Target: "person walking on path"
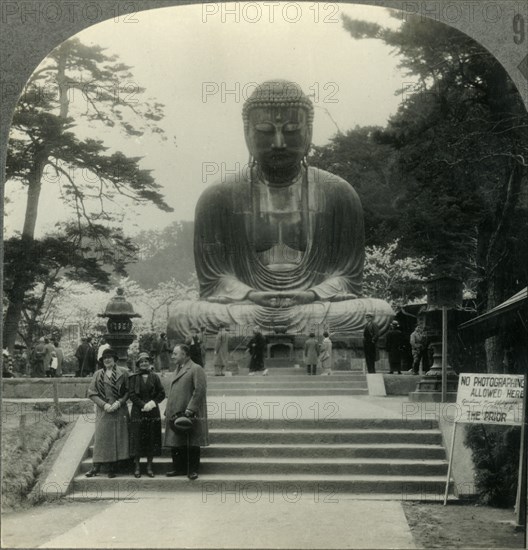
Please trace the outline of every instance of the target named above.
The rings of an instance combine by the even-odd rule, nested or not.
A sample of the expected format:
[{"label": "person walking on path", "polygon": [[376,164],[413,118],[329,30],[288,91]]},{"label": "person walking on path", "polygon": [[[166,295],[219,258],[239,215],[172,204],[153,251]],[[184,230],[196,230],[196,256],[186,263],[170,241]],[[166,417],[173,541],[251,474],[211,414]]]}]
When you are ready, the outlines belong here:
[{"label": "person walking on path", "polygon": [[429,366],[428,357],[428,348],[427,335],[422,324],[418,324],[410,337],[410,341],[413,359],[412,374],[417,375],[419,374],[420,364],[422,364],[423,372],[427,371]]},{"label": "person walking on path", "polygon": [[46,352],[45,345],[45,339],[41,337],[31,353],[31,377],[36,378],[40,378],[45,377],[44,360]]},{"label": "person walking on path", "polygon": [[310,332],[308,338],[305,342],[304,349],[304,361],[306,365],[308,375],[316,375],[317,365],[319,353],[319,345],[315,337],[315,332]]},{"label": "person walking on path", "polygon": [[390,374],[401,374],[401,362],[403,347],[403,334],[399,328],[399,323],[396,321],[392,321],[389,330],[386,335],[386,346],[389,362]]},{"label": "person walking on path", "polygon": [[249,375],[251,376],[261,372],[264,377],[268,374],[268,370],[264,368],[264,354],[266,342],[264,337],[261,332],[259,327],[255,327],[253,331],[253,337],[248,344],[247,349],[250,354]]},{"label": "person walking on path", "polygon": [[214,362],[215,376],[225,376],[224,371],[228,364],[229,356],[228,346],[229,342],[229,336],[227,332],[228,329],[224,325],[220,325],[219,331],[216,336],[214,352]]},{"label": "person walking on path", "polygon": [[96,413],[94,443],[93,448],[93,467],[85,476],[92,477],[98,474],[102,463],[107,463],[109,467],[108,477],[112,478],[116,476],[116,465],[118,461],[130,459],[129,446],[129,411],[126,405],[129,395],[129,376],[127,368],[117,366],[118,354],[110,348],[103,351],[102,360],[104,368],[97,370],[93,375],[88,391],[88,397],[96,404]]},{"label": "person walking on path", "polygon": [[[180,344],[175,347],[173,357],[177,365],[170,384],[165,411],[165,425],[164,446],[171,448],[173,469],[166,473],[167,477],[186,475],[192,480],[198,479],[200,460],[200,447],[209,445],[208,434],[206,395],[207,385],[206,376],[203,368],[190,359],[188,345]],[[193,420],[193,430],[189,433],[182,433],[174,430],[174,421],[182,415]]]},{"label": "person walking on path", "polygon": [[379,359],[377,345],[379,337],[379,329],[373,320],[373,314],[367,312],[366,317],[367,322],[364,329],[363,340],[365,359],[368,373],[375,373],[375,362]]},{"label": "person walking on path", "polygon": [[319,356],[319,362],[321,366],[322,370],[321,375],[330,375],[332,367],[332,342],[329,334],[326,330],[323,334],[323,340],[321,346],[321,350]]},{"label": "person walking on path", "polygon": [[129,429],[130,435],[130,456],[134,457],[135,468],[133,475],[137,478],[141,477],[140,464],[140,457],[147,457],[147,476],[154,478],[153,465],[153,456],[161,456],[161,418],[159,405],[165,398],[165,392],[159,377],[151,368],[149,353],[141,352],[138,357],[136,364],[137,371],[129,377],[129,396],[132,403],[131,418]]}]

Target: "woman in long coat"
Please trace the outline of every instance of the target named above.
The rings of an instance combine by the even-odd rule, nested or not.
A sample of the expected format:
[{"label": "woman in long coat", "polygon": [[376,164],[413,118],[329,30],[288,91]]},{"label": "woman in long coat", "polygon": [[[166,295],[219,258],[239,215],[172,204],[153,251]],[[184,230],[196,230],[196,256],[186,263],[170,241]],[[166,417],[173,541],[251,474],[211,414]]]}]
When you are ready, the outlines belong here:
[{"label": "woman in long coat", "polygon": [[88,397],[96,404],[96,419],[93,452],[93,467],[85,476],[92,477],[98,474],[101,464],[106,462],[109,466],[108,477],[115,478],[116,461],[129,459],[129,413],[126,404],[129,394],[129,378],[127,369],[117,366],[118,355],[110,348],[105,350],[102,356],[103,368],[96,371],[93,376],[88,391]]},{"label": "woman in long coat", "polygon": [[136,363],[138,371],[129,377],[129,393],[132,404],[130,430],[130,455],[134,457],[135,465],[134,474],[136,478],[141,477],[140,466],[140,458],[147,456],[147,473],[148,477],[154,477],[152,465],[154,456],[161,456],[161,419],[159,405],[165,398],[165,392],[159,376],[151,370],[149,353],[141,352]]}]

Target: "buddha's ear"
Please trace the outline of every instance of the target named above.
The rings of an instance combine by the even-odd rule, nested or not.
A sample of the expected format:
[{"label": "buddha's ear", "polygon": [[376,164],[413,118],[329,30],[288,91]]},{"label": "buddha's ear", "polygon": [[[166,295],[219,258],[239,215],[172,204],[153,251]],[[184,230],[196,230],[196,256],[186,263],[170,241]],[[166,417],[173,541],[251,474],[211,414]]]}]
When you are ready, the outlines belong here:
[{"label": "buddha's ear", "polygon": [[255,156],[255,151],[253,150],[251,141],[249,135],[249,127],[244,130],[244,134],[246,145],[251,157],[254,158]]}]

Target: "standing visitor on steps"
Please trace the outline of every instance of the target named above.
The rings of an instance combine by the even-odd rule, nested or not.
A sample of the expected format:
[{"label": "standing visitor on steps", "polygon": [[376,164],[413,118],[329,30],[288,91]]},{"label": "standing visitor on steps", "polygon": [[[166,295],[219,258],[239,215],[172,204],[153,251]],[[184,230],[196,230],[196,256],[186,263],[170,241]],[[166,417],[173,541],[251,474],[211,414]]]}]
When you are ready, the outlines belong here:
[{"label": "standing visitor on steps", "polygon": [[368,373],[375,373],[375,362],[379,359],[377,345],[379,334],[379,329],[372,319],[374,318],[372,313],[368,313],[365,315],[367,322],[364,331],[363,340],[365,359]]},{"label": "standing visitor on steps", "polygon": [[190,359],[195,363],[203,367],[202,348],[202,343],[199,334],[199,330],[196,328],[191,328],[191,334],[186,340],[185,344],[189,346],[190,355]]},{"label": "standing visitor on steps", "polygon": [[305,343],[304,348],[304,360],[306,367],[308,375],[316,375],[317,364],[318,360],[319,352],[319,345],[315,337],[315,332],[310,332],[308,338]]},{"label": "standing visitor on steps", "polygon": [[153,456],[161,456],[161,419],[159,405],[165,398],[165,392],[158,375],[151,368],[149,353],[141,352],[138,357],[136,364],[137,371],[129,377],[129,393],[132,404],[130,428],[130,454],[134,459],[135,466],[133,475],[137,478],[141,477],[140,464],[140,458],[147,456],[147,476],[154,478],[153,465]]},{"label": "standing visitor on steps", "polygon": [[215,376],[225,376],[224,372],[229,360],[228,351],[229,336],[227,332],[228,328],[224,325],[220,325],[219,331],[216,337],[215,343],[214,354],[214,362]]},{"label": "standing visitor on steps", "polygon": [[396,321],[392,321],[390,328],[386,335],[386,346],[389,362],[390,374],[401,374],[401,356],[403,348],[403,334],[399,328],[399,323]]},{"label": "standing visitor on steps", "polygon": [[[180,344],[175,347],[173,354],[177,367],[173,375],[168,395],[165,413],[166,419],[165,425],[164,446],[171,448],[173,469],[167,473],[167,477],[186,475],[192,480],[198,479],[200,460],[200,447],[209,445],[208,436],[206,390],[207,383],[204,369],[190,359],[188,345]],[[174,421],[183,416],[192,420],[193,426],[192,430],[186,434],[174,431]]]},{"label": "standing visitor on steps", "polygon": [[118,354],[110,348],[103,351],[102,360],[104,368],[97,370],[93,376],[88,391],[88,397],[96,404],[96,416],[93,452],[93,467],[85,476],[92,477],[98,474],[102,463],[107,463],[109,467],[108,477],[113,479],[116,475],[116,466],[118,461],[129,459],[129,412],[126,404],[129,394],[129,377],[127,369],[117,366]]},{"label": "standing visitor on steps", "polygon": [[332,366],[332,342],[329,334],[326,330],[323,334],[323,340],[321,346],[321,351],[319,357],[319,362],[323,371],[320,375],[330,375]]},{"label": "standing visitor on steps", "polygon": [[417,375],[419,374],[420,363],[422,364],[424,373],[429,369],[428,354],[428,348],[427,335],[422,324],[418,324],[410,337],[410,341],[413,359],[412,374]]},{"label": "standing visitor on steps", "polygon": [[264,368],[264,354],[266,342],[264,337],[261,332],[259,327],[255,327],[253,331],[253,337],[248,344],[247,349],[250,355],[249,374],[251,376],[261,372],[264,377],[268,374],[268,370]]}]

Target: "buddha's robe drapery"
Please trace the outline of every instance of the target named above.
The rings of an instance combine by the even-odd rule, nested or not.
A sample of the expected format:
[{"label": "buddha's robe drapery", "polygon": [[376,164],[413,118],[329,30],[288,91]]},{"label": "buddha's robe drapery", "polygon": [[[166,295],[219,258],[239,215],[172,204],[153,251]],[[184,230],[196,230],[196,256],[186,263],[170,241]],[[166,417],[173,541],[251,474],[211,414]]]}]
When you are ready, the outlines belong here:
[{"label": "buddha's robe drapery", "polygon": [[[346,181],[325,171],[310,168],[290,190],[268,190],[262,182],[252,184],[244,177],[235,177],[207,188],[200,198],[196,209],[194,246],[195,262],[200,288],[200,301],[177,303],[167,329],[169,338],[176,340],[187,334],[192,326],[207,326],[215,329],[224,324],[241,331],[251,331],[255,324],[265,330],[302,334],[327,328],[334,334],[349,335],[362,332],[365,322],[365,313],[371,312],[381,333],[385,332],[394,314],[389,304],[382,300],[360,297],[364,257],[364,230],[362,206],[356,192]],[[317,297],[314,303],[276,307],[260,306],[248,299],[250,290],[274,292],[281,291],[313,291]],[[264,198],[267,194],[290,193],[289,201],[295,206],[289,214],[285,207],[283,231],[277,231],[272,220],[280,220],[281,211],[271,214]]]},{"label": "buddha's robe drapery", "polygon": [[[302,258],[293,269],[274,271],[262,262],[258,249],[266,246],[261,235],[257,235],[262,211],[257,184],[252,185],[243,177],[210,186],[202,195],[196,208],[194,251],[201,299],[235,302],[244,301],[251,290],[270,291],[287,291],[312,290],[320,301],[338,301],[360,296],[364,254],[364,229],[361,203],[354,189],[343,179],[324,171],[309,167],[307,176],[300,179],[302,224],[305,229],[306,245],[301,254]],[[286,243],[278,243],[282,250],[283,260],[293,252]],[[277,242],[275,236],[270,236],[267,249]]]}]

